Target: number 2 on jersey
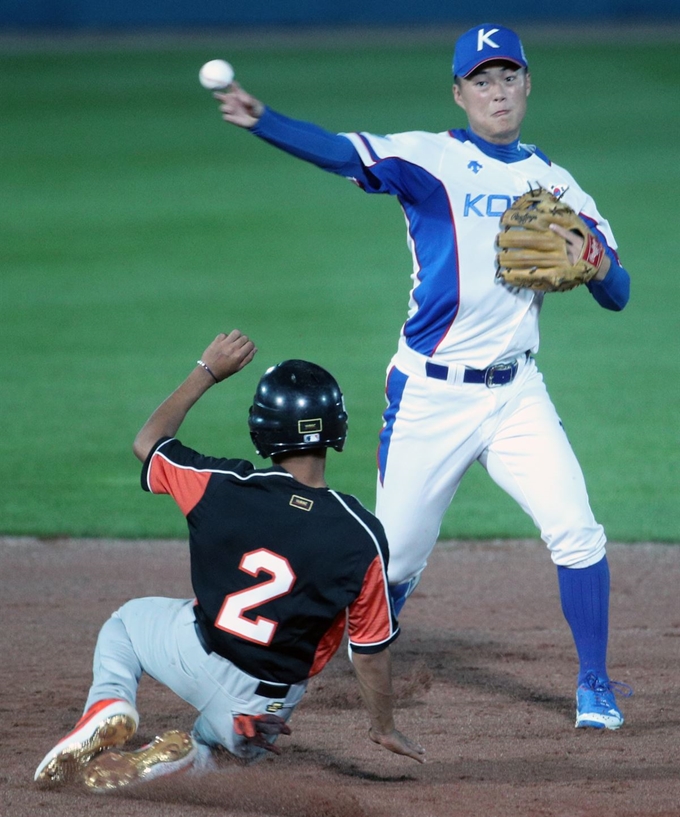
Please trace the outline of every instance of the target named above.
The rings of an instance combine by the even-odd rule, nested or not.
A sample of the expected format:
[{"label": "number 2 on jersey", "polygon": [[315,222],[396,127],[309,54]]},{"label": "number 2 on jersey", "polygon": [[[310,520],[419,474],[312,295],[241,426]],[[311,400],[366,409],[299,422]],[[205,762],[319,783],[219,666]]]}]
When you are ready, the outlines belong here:
[{"label": "number 2 on jersey", "polygon": [[216,627],[245,639],[265,646],[270,644],[278,625],[275,621],[259,616],[252,621],[243,614],[266,602],[287,594],[293,587],[296,577],[286,559],[266,549],[260,549],[244,554],[238,569],[257,577],[262,571],[270,574],[272,578],[247,589],[227,595],[215,623]]}]

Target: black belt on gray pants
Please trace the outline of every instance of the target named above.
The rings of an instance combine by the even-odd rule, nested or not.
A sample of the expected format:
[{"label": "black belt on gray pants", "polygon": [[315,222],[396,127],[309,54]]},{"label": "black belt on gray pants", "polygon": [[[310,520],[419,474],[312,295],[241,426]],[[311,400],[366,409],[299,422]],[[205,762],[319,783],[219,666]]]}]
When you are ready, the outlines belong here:
[{"label": "black belt on gray pants", "polygon": [[[268,698],[277,698],[281,699],[286,697],[290,689],[290,684],[281,684],[272,682],[260,681],[255,691],[257,695]],[[213,652],[220,654],[219,652],[211,648],[205,635],[197,620],[194,624],[197,637],[203,649],[209,654]]]},{"label": "black belt on gray pants", "polygon": [[[485,384],[488,388],[507,384],[513,381],[518,371],[518,359],[511,362],[495,364],[483,370],[468,368],[464,369],[463,383]],[[438,380],[447,380],[449,371],[448,366],[427,361],[425,367],[427,376]],[[527,360],[530,355],[529,350],[525,353]]]}]

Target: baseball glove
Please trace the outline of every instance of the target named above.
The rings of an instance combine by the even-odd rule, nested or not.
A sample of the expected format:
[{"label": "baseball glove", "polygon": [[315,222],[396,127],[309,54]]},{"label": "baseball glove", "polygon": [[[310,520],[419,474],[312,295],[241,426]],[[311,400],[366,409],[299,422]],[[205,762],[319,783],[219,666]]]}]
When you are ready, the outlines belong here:
[{"label": "baseball glove", "polygon": [[[500,222],[502,228],[497,237],[497,276],[510,286],[548,292],[570,290],[591,280],[597,272],[605,252],[604,247],[574,210],[567,204],[542,187],[538,187],[521,196],[503,213]],[[550,229],[550,224],[556,224],[581,235],[585,239],[579,256],[573,264],[568,255],[567,242],[562,236]]]}]

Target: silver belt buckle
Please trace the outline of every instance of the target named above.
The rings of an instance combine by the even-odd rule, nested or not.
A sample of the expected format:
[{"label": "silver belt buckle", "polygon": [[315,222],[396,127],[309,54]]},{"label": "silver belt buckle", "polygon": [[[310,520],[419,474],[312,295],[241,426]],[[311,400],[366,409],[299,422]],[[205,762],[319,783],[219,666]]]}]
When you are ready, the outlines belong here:
[{"label": "silver belt buckle", "polygon": [[[517,361],[516,362],[496,364],[488,369],[485,376],[485,384],[487,388],[492,388],[504,385],[512,381],[513,377],[517,367]],[[509,379],[499,382],[495,382],[495,377],[499,372],[513,371],[512,375]]]}]

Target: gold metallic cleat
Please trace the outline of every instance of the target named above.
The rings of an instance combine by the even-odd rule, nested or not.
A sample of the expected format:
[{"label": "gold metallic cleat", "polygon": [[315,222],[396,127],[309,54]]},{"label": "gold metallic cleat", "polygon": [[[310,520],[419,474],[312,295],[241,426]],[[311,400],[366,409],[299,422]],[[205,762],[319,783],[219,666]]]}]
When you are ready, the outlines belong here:
[{"label": "gold metallic cleat", "polygon": [[67,735],[43,758],[34,775],[34,781],[43,786],[55,786],[71,782],[76,778],[82,769],[92,758],[105,749],[121,746],[135,733],[139,719],[135,708],[126,701],[119,699],[109,699],[98,702],[90,707],[71,732]]},{"label": "gold metallic cleat", "polygon": [[157,737],[149,744],[136,751],[126,751],[115,749],[103,752],[94,757],[82,771],[81,780],[90,791],[98,793],[112,792],[118,789],[182,771],[192,765],[197,753],[197,748],[193,739],[188,733],[177,730],[170,730]]}]

